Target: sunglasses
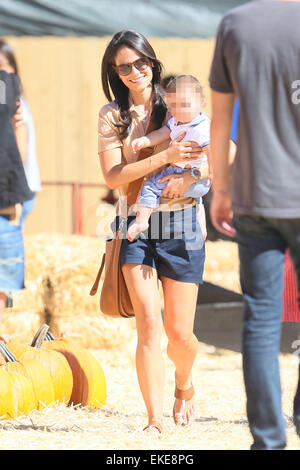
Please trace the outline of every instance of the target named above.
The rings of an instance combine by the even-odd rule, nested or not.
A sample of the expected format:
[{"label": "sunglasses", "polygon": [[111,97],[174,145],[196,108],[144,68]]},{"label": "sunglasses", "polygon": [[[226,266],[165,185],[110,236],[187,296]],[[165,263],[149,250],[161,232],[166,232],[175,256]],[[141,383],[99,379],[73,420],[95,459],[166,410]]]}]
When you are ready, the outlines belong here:
[{"label": "sunglasses", "polygon": [[150,60],[146,57],[142,57],[131,63],[123,64],[122,64],[118,66],[113,65],[113,67],[116,72],[117,73],[122,76],[126,76],[130,74],[133,66],[139,71],[143,71],[144,70],[149,66],[150,66]]}]

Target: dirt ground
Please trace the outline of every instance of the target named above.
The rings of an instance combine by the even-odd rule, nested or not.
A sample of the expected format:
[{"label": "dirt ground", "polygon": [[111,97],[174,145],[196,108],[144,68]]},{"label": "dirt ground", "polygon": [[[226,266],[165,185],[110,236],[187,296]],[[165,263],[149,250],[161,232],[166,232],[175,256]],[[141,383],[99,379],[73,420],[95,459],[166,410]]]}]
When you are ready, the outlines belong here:
[{"label": "dirt ground", "polygon": [[[142,429],[146,422],[146,415],[135,372],[135,337],[127,345],[115,350],[91,350],[101,363],[107,380],[107,403],[102,409],[94,410],[67,407],[61,404],[46,408],[41,411],[33,411],[28,415],[12,420],[0,423],[0,449],[83,449],[130,450],[134,449],[165,450],[248,450],[252,442],[248,427],[245,411],[245,397],[241,365],[241,355],[227,350],[220,350],[200,342],[199,351],[194,368],[193,379],[196,390],[196,399],[197,407],[195,419],[190,427],[175,427],[172,418],[174,369],[166,354],[166,339],[163,338],[162,345],[165,357],[166,377],[164,395],[164,433],[157,437],[144,435]],[[283,396],[283,409],[287,427],[288,449],[300,449],[300,442],[292,423],[292,402],[296,386],[298,357],[291,355],[280,355]]]},{"label": "dirt ground", "polygon": [[[45,301],[53,316],[53,324],[68,337],[75,340],[95,354],[103,368],[107,383],[107,403],[102,409],[94,410],[69,407],[58,404],[13,420],[0,422],[0,449],[97,449],[120,450],[143,449],[182,450],[187,449],[232,450],[249,449],[252,442],[246,417],[241,354],[203,343],[199,343],[199,350],[193,372],[193,380],[196,391],[196,413],[194,423],[188,428],[175,427],[172,416],[174,385],[174,368],[166,354],[167,339],[164,334],[162,341],[166,376],[164,392],[164,433],[158,437],[148,436],[141,431],[147,423],[145,408],[138,385],[135,367],[136,332],[134,319],[128,320],[112,319],[99,314],[99,294],[93,298],[88,295],[99,266],[99,257],[103,251],[103,241],[90,237],[39,234],[26,237],[26,289],[14,297],[14,309],[8,309],[4,316],[1,332],[21,341],[29,343],[40,324],[45,322]],[[205,280],[239,293],[237,246],[232,243],[219,241],[207,244],[207,258],[205,270]],[[297,379],[298,357],[294,355],[280,355],[283,396],[283,409],[287,427],[288,449],[300,449],[300,442],[292,424],[292,405]],[[53,292],[50,301],[45,295],[45,279],[51,282]]]}]

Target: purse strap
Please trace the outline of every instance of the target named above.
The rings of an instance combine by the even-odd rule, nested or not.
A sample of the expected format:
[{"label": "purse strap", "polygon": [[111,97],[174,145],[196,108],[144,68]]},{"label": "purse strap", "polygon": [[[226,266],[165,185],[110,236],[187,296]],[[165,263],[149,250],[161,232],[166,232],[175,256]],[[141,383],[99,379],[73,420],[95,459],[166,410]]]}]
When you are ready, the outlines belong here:
[{"label": "purse strap", "polygon": [[10,206],[3,209],[0,209],[0,214],[7,215],[15,215],[16,211],[16,206],[14,205],[12,206]]},{"label": "purse strap", "polygon": [[90,291],[90,295],[92,296],[96,294],[98,289],[99,283],[103,269],[104,269],[105,261],[105,254],[104,252],[102,259],[102,260],[97,276],[93,285]]},{"label": "purse strap", "polygon": [[[142,177],[137,180],[131,182],[128,187],[126,195],[127,197],[127,207],[129,207],[135,203],[142,184],[144,180],[144,177]],[[105,254],[104,252],[102,259],[100,267],[97,276],[93,285],[90,291],[91,296],[95,295],[97,292],[102,272],[104,268],[105,262]],[[150,147],[140,150],[137,160],[138,161],[142,160],[151,156],[154,150],[154,147]],[[157,129],[157,126],[155,122],[151,120],[149,123],[146,133],[147,134]]]},{"label": "purse strap", "polygon": [[[144,176],[140,178],[131,182],[128,187],[126,194],[127,198],[127,208],[128,208],[134,204],[135,204],[139,192],[144,180]],[[137,160],[138,161],[142,160],[149,157],[153,154],[154,148],[155,147],[149,147],[142,149],[139,153]],[[150,120],[149,124],[147,128],[146,135],[153,131],[157,129],[157,126],[155,122],[156,121]]]}]

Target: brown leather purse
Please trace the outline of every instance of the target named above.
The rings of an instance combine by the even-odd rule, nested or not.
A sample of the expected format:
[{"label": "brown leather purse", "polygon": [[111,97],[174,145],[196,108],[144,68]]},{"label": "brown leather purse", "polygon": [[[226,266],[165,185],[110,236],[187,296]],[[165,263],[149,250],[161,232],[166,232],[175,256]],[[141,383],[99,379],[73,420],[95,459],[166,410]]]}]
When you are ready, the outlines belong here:
[{"label": "brown leather purse", "polygon": [[22,212],[22,205],[19,203],[16,204],[2,209],[0,209],[0,215],[8,216],[11,224],[14,225],[19,225]]},{"label": "brown leather purse", "polygon": [[3,209],[0,209],[0,215],[13,215],[13,217],[16,213],[16,207],[14,204],[13,206],[7,207]]},{"label": "brown leather purse", "polygon": [[[103,255],[100,267],[96,278],[89,295],[95,295],[98,289],[100,279],[105,265],[105,273],[100,298],[100,310],[106,315],[114,317],[122,317],[129,318],[134,316],[134,311],[120,264],[120,253],[123,237],[121,224],[117,230],[114,238],[106,241],[106,250]],[[143,177],[130,183],[127,190],[127,209],[135,203],[144,179]],[[142,160],[152,155],[154,148],[141,149],[137,160]],[[151,120],[147,130],[147,134],[156,129],[155,123]]]}]

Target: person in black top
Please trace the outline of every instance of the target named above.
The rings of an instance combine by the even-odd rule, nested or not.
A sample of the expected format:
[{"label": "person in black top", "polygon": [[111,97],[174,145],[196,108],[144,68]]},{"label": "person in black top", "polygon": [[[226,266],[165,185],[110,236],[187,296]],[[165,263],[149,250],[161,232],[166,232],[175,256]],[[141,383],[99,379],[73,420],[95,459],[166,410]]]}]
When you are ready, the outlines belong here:
[{"label": "person in black top", "polygon": [[33,194],[29,189],[21,159],[17,145],[13,124],[13,120],[17,107],[17,101],[19,97],[19,80],[17,76],[0,70],[0,321],[6,304],[8,291],[17,290],[24,288],[24,244],[20,224],[18,219],[21,209],[21,203],[32,198]]},{"label": "person in black top", "polygon": [[0,210],[22,202],[29,199],[33,196],[27,184],[26,178],[16,141],[12,120],[16,110],[16,102],[19,96],[19,78],[14,74],[10,74],[0,70],[1,95],[0,108],[0,199]]}]

